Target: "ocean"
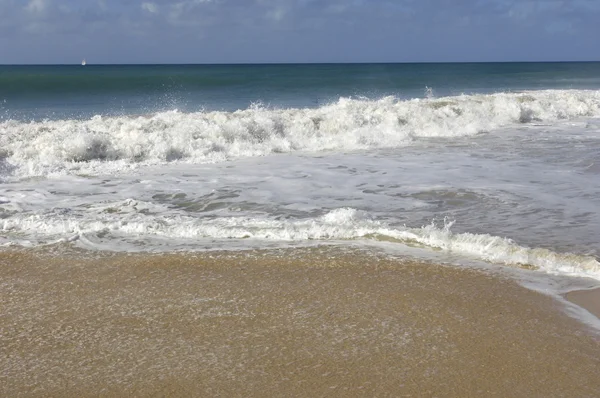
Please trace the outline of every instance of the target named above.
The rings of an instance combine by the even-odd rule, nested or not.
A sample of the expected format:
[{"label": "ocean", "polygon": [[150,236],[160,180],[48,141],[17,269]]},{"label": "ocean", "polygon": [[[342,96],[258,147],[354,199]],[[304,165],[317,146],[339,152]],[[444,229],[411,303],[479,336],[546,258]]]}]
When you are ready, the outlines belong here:
[{"label": "ocean", "polygon": [[497,266],[533,268],[535,272],[600,278],[600,63],[473,63],[461,64],[170,65],[0,66],[0,244],[4,247],[36,247],[59,244],[100,251],[157,252],[276,248],[321,245],[378,245],[395,252],[451,255],[463,261],[479,261]]}]

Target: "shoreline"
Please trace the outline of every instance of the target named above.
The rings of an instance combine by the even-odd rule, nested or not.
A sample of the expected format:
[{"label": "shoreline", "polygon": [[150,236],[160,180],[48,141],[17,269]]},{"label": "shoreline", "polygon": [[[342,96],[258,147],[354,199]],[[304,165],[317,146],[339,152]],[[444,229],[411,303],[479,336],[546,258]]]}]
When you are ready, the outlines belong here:
[{"label": "shoreline", "polygon": [[575,290],[568,292],[564,294],[564,298],[570,302],[584,309],[597,318],[600,319],[600,287],[596,287],[591,289],[581,290]]},{"label": "shoreline", "polygon": [[594,370],[600,367],[600,338],[578,321],[567,316],[555,299],[522,287],[512,279],[483,271],[408,259],[395,259],[364,250],[334,247],[258,250],[231,252],[149,254],[98,253],[56,248],[0,251],[0,299],[2,303],[0,351],[6,359],[0,362],[0,396],[279,396],[283,395],[386,396],[417,395],[450,396],[492,395],[507,396],[600,396],[600,383]]}]

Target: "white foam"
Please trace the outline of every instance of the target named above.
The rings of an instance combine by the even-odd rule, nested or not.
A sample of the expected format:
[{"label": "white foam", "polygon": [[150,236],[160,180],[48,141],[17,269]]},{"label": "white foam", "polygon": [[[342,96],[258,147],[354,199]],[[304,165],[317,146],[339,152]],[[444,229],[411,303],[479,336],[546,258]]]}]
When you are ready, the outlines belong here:
[{"label": "white foam", "polygon": [[381,221],[372,219],[367,213],[349,208],[336,209],[316,218],[297,220],[277,220],[269,218],[241,217],[198,218],[183,215],[161,216],[161,206],[133,200],[120,202],[89,209],[95,216],[84,219],[67,215],[52,213],[12,217],[0,222],[1,229],[17,236],[35,231],[35,236],[28,239],[37,239],[37,244],[51,243],[61,239],[72,240],[82,236],[89,245],[94,240],[87,237],[110,235],[114,249],[119,247],[118,241],[123,238],[144,239],[154,236],[177,242],[184,240],[197,243],[196,249],[202,249],[202,242],[209,244],[211,239],[249,239],[265,241],[296,242],[368,239],[387,240],[409,245],[415,244],[494,263],[515,266],[533,266],[550,273],[584,276],[600,279],[600,264],[594,257],[564,253],[557,253],[547,249],[522,247],[509,239],[485,234],[455,233],[451,231],[452,223],[445,222],[442,228],[432,224],[420,228],[392,227]]},{"label": "white foam", "polygon": [[454,97],[417,99],[404,101],[389,97],[378,100],[342,99],[335,103],[314,109],[270,109],[259,107],[233,112],[208,112],[182,113],[175,111],[163,112],[145,117],[94,117],[88,120],[67,120],[24,123],[15,121],[0,122],[0,176],[29,177],[74,174],[100,175],[136,168],[140,165],[159,164],[175,161],[193,163],[217,162],[229,159],[298,151],[340,151],[403,146],[423,137],[455,137],[472,135],[519,123],[540,123],[586,116],[600,116],[600,91],[555,90],[520,93],[504,93],[489,95],[467,95]]}]

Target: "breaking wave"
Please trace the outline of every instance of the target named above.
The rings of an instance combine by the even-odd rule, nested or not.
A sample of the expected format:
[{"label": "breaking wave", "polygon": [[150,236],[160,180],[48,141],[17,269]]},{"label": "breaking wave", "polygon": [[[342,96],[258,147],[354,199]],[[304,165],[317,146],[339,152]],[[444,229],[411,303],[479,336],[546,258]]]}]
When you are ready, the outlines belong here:
[{"label": "breaking wave", "polygon": [[24,123],[10,120],[0,123],[0,176],[26,177],[81,173],[94,175],[114,172],[139,166],[174,162],[203,163],[224,161],[230,159],[299,151],[343,151],[403,146],[423,137],[453,137],[468,136],[519,123],[548,122],[586,116],[600,116],[600,91],[552,90],[544,91],[404,100],[388,97],[378,100],[370,100],[342,98],[337,102],[317,108],[291,109],[273,109],[257,106],[234,112],[207,112],[185,113],[172,111],[143,116],[104,117],[96,116],[88,120],[67,120]]},{"label": "breaking wave", "polygon": [[60,239],[71,241],[81,238],[90,243],[96,237],[110,236],[111,242],[129,238],[136,240],[157,237],[175,242],[184,240],[195,242],[201,248],[201,241],[210,242],[215,239],[251,239],[265,241],[294,242],[356,240],[383,240],[412,245],[417,245],[499,264],[539,268],[547,272],[592,277],[600,280],[600,263],[593,257],[567,253],[557,253],[547,249],[520,246],[510,239],[486,234],[456,233],[451,231],[452,223],[445,222],[441,228],[433,224],[418,228],[394,227],[372,218],[365,212],[350,208],[335,209],[319,217],[300,220],[277,220],[266,218],[240,217],[198,218],[183,215],[173,216],[161,216],[162,210],[158,205],[129,199],[119,203],[108,204],[90,209],[90,215],[84,219],[77,216],[66,216],[59,213],[39,215],[15,216],[0,222],[0,230],[21,236],[34,230],[37,238],[44,237],[48,241],[34,244],[55,242]]}]

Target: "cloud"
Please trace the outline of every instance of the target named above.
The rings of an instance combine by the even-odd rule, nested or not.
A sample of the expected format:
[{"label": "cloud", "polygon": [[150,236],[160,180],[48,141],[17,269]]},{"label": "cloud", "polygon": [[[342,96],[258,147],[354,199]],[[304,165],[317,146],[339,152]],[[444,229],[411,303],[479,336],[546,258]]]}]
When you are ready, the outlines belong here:
[{"label": "cloud", "polygon": [[507,12],[509,17],[519,20],[529,19],[533,19],[544,16],[544,14],[553,14],[555,13],[560,14],[565,12],[568,8],[564,1],[539,1],[522,1],[511,4]]},{"label": "cloud", "polygon": [[[103,56],[106,62],[142,62],[187,60],[191,62],[284,61],[384,60],[477,58],[492,54],[512,58],[523,56],[515,48],[525,46],[550,49],[570,55],[576,48],[582,58],[600,53],[600,44],[594,38],[600,37],[600,0],[594,0],[59,0],[0,0],[0,39],[3,49],[0,62],[14,62],[25,57],[23,47],[28,49],[27,59],[60,60],[92,47]],[[577,46],[569,45],[561,34],[570,38]]]},{"label": "cloud", "polygon": [[145,2],[141,4],[141,9],[150,13],[154,14],[158,13],[158,7],[155,3]]},{"label": "cloud", "polygon": [[43,12],[46,10],[47,6],[47,0],[30,0],[28,4],[26,5],[25,9],[30,13],[34,13],[38,14]]},{"label": "cloud", "polygon": [[596,0],[571,0],[571,7],[578,9],[585,10],[593,12],[600,13],[600,2]]},{"label": "cloud", "polygon": [[287,12],[287,10],[282,7],[278,7],[273,9],[272,9],[267,12],[266,15],[267,18],[278,22],[282,20],[285,16]]}]

